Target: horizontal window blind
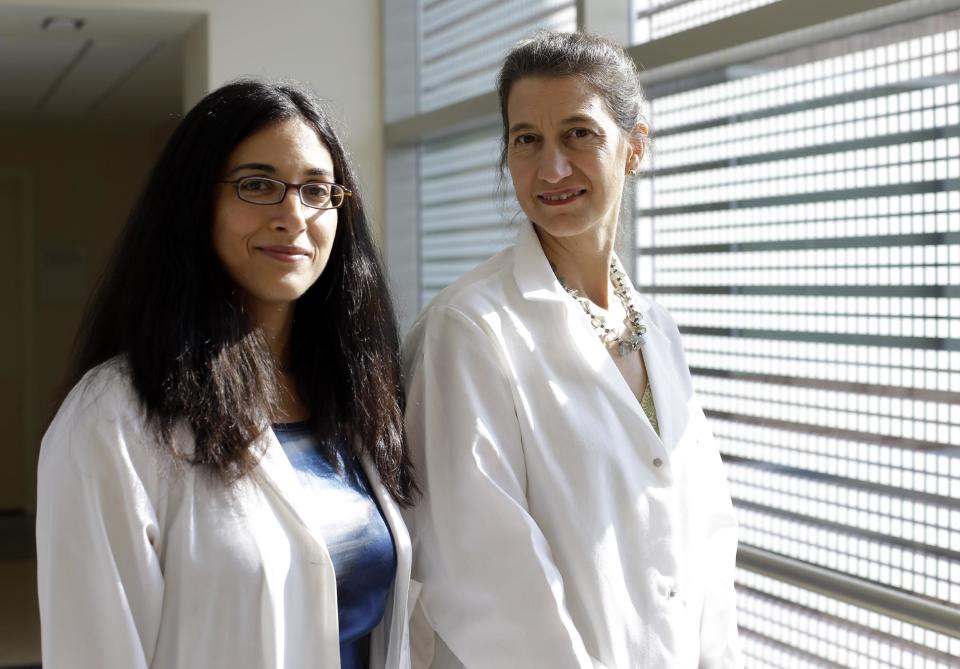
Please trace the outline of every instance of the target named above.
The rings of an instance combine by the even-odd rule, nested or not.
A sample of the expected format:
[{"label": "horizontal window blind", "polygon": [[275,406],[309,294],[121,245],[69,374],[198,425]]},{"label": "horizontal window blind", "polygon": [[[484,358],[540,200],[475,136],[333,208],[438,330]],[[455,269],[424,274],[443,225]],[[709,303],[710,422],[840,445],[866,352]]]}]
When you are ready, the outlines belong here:
[{"label": "horizontal window blind", "polygon": [[[514,233],[507,221],[498,191],[497,163],[500,149],[500,126],[489,126],[478,130],[424,143],[420,147],[420,173],[419,177],[421,230],[420,243],[421,273],[421,306],[425,306],[440,290],[465,272],[494,254],[512,241]],[[508,177],[503,185],[503,196],[512,201],[512,190]]]},{"label": "horizontal window blind", "polygon": [[576,29],[576,2],[571,0],[479,0],[472,2],[453,0],[422,0],[418,3],[419,19],[419,111],[432,110],[494,89],[496,74],[507,50],[516,42],[540,28],[571,32]]},{"label": "horizontal window blind", "polygon": [[[650,88],[650,115],[655,134],[648,178],[637,184],[638,283],[672,312],[681,328],[694,381],[722,451],[741,528],[742,543],[938,603],[960,608],[960,110],[959,17],[955,12],[905,24]],[[924,630],[743,569],[738,572],[739,614],[749,666],[955,667],[960,639]]]},{"label": "horizontal window blind", "polygon": [[787,667],[818,669],[825,667],[871,667],[879,669],[945,669],[956,666],[956,657],[960,648],[956,639],[816,593],[740,568],[737,573],[738,591],[738,613],[741,623],[741,639],[745,649],[745,666],[753,668],[783,669]]},{"label": "horizontal window blind", "polygon": [[762,6],[776,2],[778,0],[631,0],[631,14],[633,18],[631,37],[631,44],[640,44],[684,31]]}]

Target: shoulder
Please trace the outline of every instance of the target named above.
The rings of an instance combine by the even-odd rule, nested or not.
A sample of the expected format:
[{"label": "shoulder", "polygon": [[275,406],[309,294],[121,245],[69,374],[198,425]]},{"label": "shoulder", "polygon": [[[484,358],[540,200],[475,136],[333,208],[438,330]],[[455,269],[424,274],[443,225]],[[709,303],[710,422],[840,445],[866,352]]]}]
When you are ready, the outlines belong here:
[{"label": "shoulder", "polygon": [[514,249],[510,246],[462,276],[440,292],[420,314],[404,340],[403,357],[404,376],[408,378],[424,361],[425,356],[441,365],[466,365],[477,360],[498,359],[503,344],[490,322],[499,320],[499,315],[522,299],[514,277]]},{"label": "shoulder", "polygon": [[50,427],[52,429],[66,423],[74,424],[79,423],[87,424],[109,420],[130,419],[140,415],[139,401],[125,358],[118,356],[89,370],[69,392],[60,407]]},{"label": "shoulder", "polygon": [[135,389],[125,360],[120,356],[99,365],[86,373],[67,395],[44,435],[41,446],[39,466],[41,476],[52,467],[60,467],[65,463],[86,467],[100,463],[114,465],[124,462],[133,465],[141,461],[153,461],[159,451]]},{"label": "shoulder", "polygon": [[51,424],[51,430],[65,423],[94,422],[110,417],[118,418],[135,412],[139,404],[126,361],[123,357],[118,356],[89,370],[68,393]]},{"label": "shoulder", "polygon": [[515,301],[519,296],[513,276],[514,249],[510,247],[501,251],[462,276],[438,293],[417,317],[406,339],[405,349],[421,340],[427,331],[452,321],[460,321],[481,327],[485,315]]},{"label": "shoulder", "polygon": [[441,291],[424,310],[418,320],[429,319],[437,310],[452,309],[469,317],[478,316],[491,304],[501,304],[512,293],[516,293],[516,285],[513,277],[514,255],[514,247],[507,247],[460,277]]}]

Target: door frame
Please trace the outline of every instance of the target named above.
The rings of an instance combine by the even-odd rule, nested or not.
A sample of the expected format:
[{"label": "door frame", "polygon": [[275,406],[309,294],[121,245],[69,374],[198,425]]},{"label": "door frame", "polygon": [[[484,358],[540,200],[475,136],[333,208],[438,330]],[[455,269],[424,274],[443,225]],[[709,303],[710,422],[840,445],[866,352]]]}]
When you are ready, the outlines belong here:
[{"label": "door frame", "polygon": [[23,287],[20,298],[23,315],[21,324],[23,340],[23,349],[20,353],[24,362],[24,384],[21,389],[24,399],[24,409],[21,426],[26,448],[23,476],[26,483],[24,490],[23,509],[32,517],[36,510],[36,470],[40,436],[37,421],[37,361],[36,340],[37,332],[36,221],[34,196],[35,188],[33,173],[25,168],[0,167],[0,180],[11,182],[21,192],[23,204],[20,217],[21,253],[23,272]]}]

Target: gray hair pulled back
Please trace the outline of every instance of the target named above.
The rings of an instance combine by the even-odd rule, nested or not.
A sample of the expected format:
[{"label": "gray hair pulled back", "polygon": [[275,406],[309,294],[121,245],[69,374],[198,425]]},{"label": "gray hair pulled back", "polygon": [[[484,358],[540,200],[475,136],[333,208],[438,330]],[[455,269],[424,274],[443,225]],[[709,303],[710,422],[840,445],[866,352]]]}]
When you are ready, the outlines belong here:
[{"label": "gray hair pulled back", "polygon": [[497,86],[503,130],[500,166],[502,172],[506,164],[509,123],[507,110],[509,97],[513,84],[524,78],[542,76],[551,77],[576,76],[588,83],[603,100],[609,114],[624,133],[631,133],[638,123],[644,122],[642,111],[644,96],[636,67],[631,59],[622,48],[606,38],[586,33],[565,33],[546,31],[539,31],[531,37],[516,44],[506,56],[497,78]]}]

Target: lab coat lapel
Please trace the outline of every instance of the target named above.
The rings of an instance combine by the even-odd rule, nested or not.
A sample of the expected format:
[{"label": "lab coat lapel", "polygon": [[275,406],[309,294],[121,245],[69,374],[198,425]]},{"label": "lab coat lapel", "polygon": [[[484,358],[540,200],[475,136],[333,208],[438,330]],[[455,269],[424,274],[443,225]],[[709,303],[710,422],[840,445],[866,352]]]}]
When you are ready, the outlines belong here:
[{"label": "lab coat lapel", "polygon": [[[669,453],[671,432],[664,426],[672,421],[666,412],[661,415],[657,387],[653,380],[658,364],[646,363],[653,390],[659,420],[660,436],[655,431],[636,397],[612,358],[585,317],[580,306],[571,300],[567,313],[568,330],[581,360],[591,368],[592,375],[611,401],[617,406],[630,433],[640,437],[658,452],[662,441],[664,449]],[[670,348],[670,343],[662,333],[649,326],[643,351],[645,361],[652,358],[659,358]],[[635,295],[636,306],[644,315],[649,308],[649,302]]]},{"label": "lab coat lapel", "polygon": [[598,385],[626,416],[634,419],[634,429],[655,440],[656,435],[649,423],[642,415],[642,409],[608,353],[598,339],[580,307],[567,293],[557,278],[547,259],[531,222],[522,224],[515,248],[514,277],[518,287],[525,299],[536,302],[551,303],[563,309],[566,328],[574,353],[570,360],[579,360],[590,368],[588,376],[596,379]]},{"label": "lab coat lapel", "polygon": [[[643,413],[638,401],[585,318],[579,306],[571,299],[557,279],[544,254],[532,223],[527,221],[521,227],[515,247],[514,274],[518,287],[525,298],[532,301],[553,302],[565,308],[568,330],[582,359],[589,367],[609,396],[621,406],[625,413],[634,415],[635,429],[647,439],[657,441],[657,435]],[[674,356],[670,339],[646,318],[647,332],[643,353],[652,389],[660,430],[659,440],[668,455],[677,443],[685,428],[688,397],[683,397],[683,385],[673,364]],[[631,286],[635,303],[639,311],[646,316],[652,304]]]},{"label": "lab coat lapel", "polygon": [[647,320],[646,342],[643,348],[644,363],[647,369],[648,381],[651,385],[660,434],[660,438],[667,454],[671,453],[679,440],[686,422],[687,398],[683,397],[681,380],[683,376],[678,376],[673,364],[672,344],[663,332]]},{"label": "lab coat lapel", "polygon": [[335,580],[332,560],[324,540],[318,529],[320,526],[316,518],[317,508],[304,499],[304,492],[297,475],[272,429],[268,429],[260,438],[266,441],[266,447],[259,462],[258,470],[268,490],[282,502],[290,514],[303,528],[308,536],[316,543],[329,567],[329,577]]},{"label": "lab coat lapel", "polygon": [[[390,609],[382,624],[374,630],[375,639],[372,648],[373,665],[402,669],[409,668],[409,641],[406,624],[408,595],[412,553],[409,536],[397,505],[380,480],[379,474],[372,462],[365,456],[361,462],[373,493],[390,528],[396,550],[397,566]],[[292,466],[272,430],[268,430],[261,438],[269,441],[261,458],[258,469],[268,489],[282,501],[291,514],[303,527],[307,534],[316,544],[327,566],[328,591],[336,593],[336,576],[326,543],[318,530],[315,506],[306,501],[303,489]],[[376,656],[385,652],[385,658]],[[332,630],[335,638],[338,630]]]},{"label": "lab coat lapel", "polygon": [[[281,507],[287,511],[295,527],[299,526],[300,532],[290,534],[291,538],[298,537],[300,541],[311,542],[320,569],[319,576],[323,595],[322,610],[333,615],[323,615],[318,625],[323,656],[315,658],[319,666],[339,666],[339,635],[337,609],[337,587],[335,569],[326,544],[320,532],[316,517],[316,505],[308,503],[297,475],[272,429],[266,429],[258,444],[265,447],[254,475],[262,482],[264,493],[280,501]],[[270,554],[275,548],[258,537],[263,551]]]},{"label": "lab coat lapel", "polygon": [[[407,667],[406,659],[409,658],[409,638],[406,624],[412,553],[409,536],[399,508],[381,481],[378,470],[372,461],[365,454],[361,461],[372,491],[391,531],[394,542],[397,563],[392,598],[382,624],[375,631],[371,666],[380,666],[381,661],[385,667]],[[375,637],[383,634],[389,634],[389,644]],[[382,659],[376,656],[384,646],[386,655]]]}]

